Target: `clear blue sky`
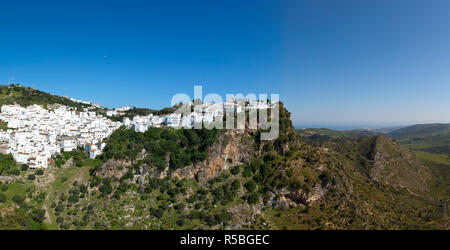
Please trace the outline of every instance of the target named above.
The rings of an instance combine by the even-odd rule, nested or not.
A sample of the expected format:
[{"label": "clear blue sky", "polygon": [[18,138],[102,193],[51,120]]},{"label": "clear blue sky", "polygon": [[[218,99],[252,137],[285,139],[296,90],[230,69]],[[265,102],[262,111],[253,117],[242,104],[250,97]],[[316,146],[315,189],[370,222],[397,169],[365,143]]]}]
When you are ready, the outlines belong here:
[{"label": "clear blue sky", "polygon": [[381,1],[300,1],[229,0],[225,1],[58,1],[15,1],[0,2],[0,83],[7,83],[10,76],[14,76],[16,82],[48,92],[92,101],[110,107],[129,105],[141,107],[160,108],[170,105],[171,97],[178,92],[192,94],[194,85],[203,85],[203,93],[278,93],[292,114],[295,125],[333,125],[354,126],[391,125],[434,122],[450,122],[450,1]]}]

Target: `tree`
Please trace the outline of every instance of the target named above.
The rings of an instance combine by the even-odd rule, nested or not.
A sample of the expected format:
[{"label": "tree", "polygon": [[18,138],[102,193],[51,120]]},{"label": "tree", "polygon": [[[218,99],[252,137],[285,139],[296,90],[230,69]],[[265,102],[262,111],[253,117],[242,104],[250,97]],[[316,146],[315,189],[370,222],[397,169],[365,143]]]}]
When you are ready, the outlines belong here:
[{"label": "tree", "polygon": [[112,192],[112,188],[109,184],[107,185],[103,184],[105,185],[102,185],[99,189],[99,190],[103,195],[107,195],[111,193]]},{"label": "tree", "polygon": [[19,203],[23,202],[24,198],[23,200],[23,197],[17,194],[12,197],[12,201],[17,202],[15,203]]},{"label": "tree", "polygon": [[239,180],[237,179],[233,181],[231,186],[232,190],[236,190],[240,188],[241,185]]},{"label": "tree", "polygon": [[71,203],[77,203],[79,200],[79,196],[74,194],[70,196],[69,195],[68,201]]},{"label": "tree", "polygon": [[79,192],[81,193],[85,193],[87,190],[87,186],[83,184],[82,183],[79,187]]},{"label": "tree", "polygon": [[35,180],[35,175],[34,174],[30,174],[28,177],[28,180]]},{"label": "tree", "polygon": [[24,171],[28,170],[29,168],[30,167],[26,164],[22,164],[21,166],[21,170]]},{"label": "tree", "polygon": [[185,222],[183,218],[180,218],[180,219],[176,221],[177,225],[182,226],[183,226]]},{"label": "tree", "polygon": [[36,171],[36,175],[43,175],[44,173],[45,172],[41,169],[39,169]]},{"label": "tree", "polygon": [[14,169],[10,171],[11,174],[16,176],[20,175],[20,171],[18,169]]},{"label": "tree", "polygon": [[233,167],[232,167],[230,171],[232,173],[230,174],[236,175],[240,173],[240,166],[238,165]]},{"label": "tree", "polygon": [[253,173],[251,169],[252,168],[247,165],[243,165],[244,169],[243,170],[243,176],[245,177],[249,177],[253,175]]},{"label": "tree", "polygon": [[256,189],[256,182],[253,180],[251,180],[244,185],[248,192],[253,193]]},{"label": "tree", "polygon": [[55,211],[56,212],[60,212],[64,211],[64,205],[60,203],[56,206]]},{"label": "tree", "polygon": [[193,146],[197,146],[200,145],[201,141],[200,137],[197,134],[195,130],[191,129],[187,129],[183,131],[185,132],[184,133],[189,142],[189,145]]},{"label": "tree", "polygon": [[152,215],[153,215],[158,218],[161,218],[163,216],[164,210],[165,209],[160,208],[154,209],[156,208],[151,208],[151,211]]},{"label": "tree", "polygon": [[250,194],[247,198],[248,203],[253,204],[257,203],[258,201],[259,203],[259,197],[258,193],[255,192],[255,193]]},{"label": "tree", "polygon": [[60,217],[57,217],[56,220],[57,223],[61,225],[62,224],[64,223],[64,218]]},{"label": "tree", "polygon": [[6,202],[7,198],[4,194],[0,193],[0,202],[2,203]]},{"label": "tree", "polygon": [[35,211],[34,209],[31,215],[32,219],[40,223],[42,223],[45,219],[45,210],[43,209],[36,209]]}]

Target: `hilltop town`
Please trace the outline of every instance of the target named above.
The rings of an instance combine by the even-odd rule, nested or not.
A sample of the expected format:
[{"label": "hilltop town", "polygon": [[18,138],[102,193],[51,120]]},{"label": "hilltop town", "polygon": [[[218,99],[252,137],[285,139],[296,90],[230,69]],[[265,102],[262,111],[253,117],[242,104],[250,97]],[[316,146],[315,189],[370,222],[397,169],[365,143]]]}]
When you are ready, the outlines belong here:
[{"label": "hilltop town", "polygon": [[194,128],[195,123],[210,123],[216,121],[222,121],[225,114],[229,112],[235,114],[250,110],[267,109],[272,107],[277,103],[270,104],[266,101],[252,101],[241,99],[232,99],[222,103],[204,103],[199,105],[195,105],[191,102],[183,105],[193,112],[187,112],[183,114],[179,112],[174,112],[170,114],[161,116],[150,114],[146,116],[135,116],[131,119],[125,116],[123,120],[123,125],[129,128],[133,128],[137,132],[145,132],[151,127],[160,127],[164,126],[177,128],[181,127],[186,128]]},{"label": "hilltop town", "polygon": [[40,105],[35,104],[24,107],[18,104],[6,104],[1,107],[0,120],[8,124],[0,134],[0,153],[11,154],[18,163],[27,164],[30,169],[47,168],[51,162],[54,155],[63,152],[70,152],[80,147],[84,149],[92,159],[101,154],[106,146],[105,140],[116,130],[122,126],[133,129],[137,132],[145,132],[151,127],[193,128],[195,123],[210,123],[214,121],[223,121],[224,114],[228,112],[238,113],[250,110],[265,109],[272,107],[265,101],[229,100],[223,103],[204,103],[193,108],[193,103],[183,104],[190,109],[184,114],[176,112],[165,115],[155,115],[151,114],[143,116],[124,117],[122,122],[114,121],[107,118],[125,114],[132,107],[128,106],[107,110],[105,117],[92,110],[96,108],[101,108],[100,105],[64,96],[64,98],[76,103],[88,105],[81,110],[60,104],[55,104],[50,108],[46,109]]}]

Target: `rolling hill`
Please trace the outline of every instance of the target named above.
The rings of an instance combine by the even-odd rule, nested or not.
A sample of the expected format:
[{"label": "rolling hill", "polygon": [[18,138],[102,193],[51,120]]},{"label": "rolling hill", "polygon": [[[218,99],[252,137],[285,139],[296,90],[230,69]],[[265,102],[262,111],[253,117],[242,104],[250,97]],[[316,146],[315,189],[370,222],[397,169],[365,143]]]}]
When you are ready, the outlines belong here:
[{"label": "rolling hill", "polygon": [[28,106],[34,104],[41,105],[45,107],[52,104],[59,104],[71,107],[79,108],[79,109],[91,106],[91,105],[75,102],[65,97],[54,95],[38,90],[32,88],[19,85],[0,85],[0,107],[5,104],[18,104],[22,106]]},{"label": "rolling hill", "polygon": [[399,142],[401,144],[411,149],[412,150],[425,152],[435,154],[450,154],[450,124],[422,124],[418,125],[415,125],[392,131],[388,135]]},{"label": "rolling hill", "polygon": [[450,124],[441,124],[438,123],[434,124],[419,124],[406,127],[395,130],[388,133],[389,136],[395,138],[413,137],[426,136],[430,136],[440,134],[445,134],[449,132],[450,132]]}]

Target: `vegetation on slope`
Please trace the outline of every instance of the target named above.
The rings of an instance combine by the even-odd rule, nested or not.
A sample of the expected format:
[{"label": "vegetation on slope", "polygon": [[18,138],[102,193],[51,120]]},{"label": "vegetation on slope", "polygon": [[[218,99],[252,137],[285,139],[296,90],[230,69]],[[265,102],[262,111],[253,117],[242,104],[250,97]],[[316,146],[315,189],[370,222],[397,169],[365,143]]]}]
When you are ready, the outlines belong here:
[{"label": "vegetation on slope", "polygon": [[332,139],[342,138],[343,139],[357,139],[363,137],[372,136],[378,133],[366,130],[334,130],[323,128],[318,129],[312,128],[310,129],[297,129],[296,132],[300,134],[304,140],[308,142],[313,144],[318,145],[322,144]]},{"label": "vegetation on slope", "polygon": [[197,130],[191,129],[182,129],[178,130],[169,128],[168,129],[152,128],[143,133],[136,132],[132,129],[121,128],[113,133],[106,141],[107,145],[101,158],[105,160],[110,159],[135,161],[144,150],[145,155],[144,162],[150,166],[155,166],[163,171],[166,166],[166,157],[169,157],[169,165],[172,170],[189,165],[196,162],[203,161],[206,157],[208,148],[213,144],[219,131],[215,129],[210,130],[206,129]]},{"label": "vegetation on slope", "polygon": [[[449,184],[443,179],[439,184],[433,179],[425,178],[426,182],[422,181],[427,173],[420,174],[425,170],[414,157],[386,137],[369,137],[355,140],[341,139],[332,140],[323,145],[323,149],[327,149],[326,154],[306,145],[302,148],[307,152],[311,150],[316,151],[312,154],[320,163],[325,171],[318,175],[321,180],[331,185],[321,185],[329,190],[322,198],[315,202],[306,206],[291,207],[287,209],[277,208],[267,210],[264,217],[266,223],[277,229],[405,229],[434,228],[433,223],[445,215],[445,201],[440,194],[431,189],[432,184],[442,188]],[[382,168],[382,175],[374,175],[375,170]],[[424,190],[420,185],[430,188]],[[292,157],[286,161],[294,161]],[[318,168],[312,167],[316,173]],[[305,154],[302,158],[308,158]]]},{"label": "vegetation on slope", "polygon": [[[153,128],[143,134],[121,127],[107,141],[108,145],[100,159],[92,160],[80,150],[55,157],[53,166],[42,175],[35,174],[34,178],[29,179],[29,172],[21,172],[15,181],[8,183],[8,191],[1,191],[5,197],[5,202],[0,201],[2,212],[0,228],[99,229],[222,229],[242,228],[255,229],[410,229],[445,228],[447,221],[445,213],[449,196],[447,168],[440,167],[425,169],[413,154],[388,138],[382,136],[362,137],[334,137],[319,144],[308,144],[293,130],[289,112],[281,104],[280,117],[280,135],[275,141],[260,141],[261,130],[232,131],[229,136],[222,136],[220,131],[210,130],[181,130]],[[248,151],[239,155],[253,156],[242,159],[229,159],[232,149]],[[213,174],[200,178],[194,170],[198,167],[213,170]],[[244,149],[230,143],[250,145]],[[209,162],[211,152],[218,161]],[[220,163],[227,167],[217,169]]]},{"label": "vegetation on slope", "polygon": [[18,163],[16,162],[11,154],[0,154],[0,175],[19,175],[20,173],[20,168]]},{"label": "vegetation on slope", "polygon": [[390,137],[397,138],[412,136],[416,137],[417,136],[428,136],[442,133],[448,131],[450,131],[450,124],[418,124],[398,129],[393,131],[388,134]]},{"label": "vegetation on slope", "polygon": [[177,110],[177,106],[173,106],[175,107],[167,107],[160,110],[156,110],[145,108],[138,108],[134,107],[129,110],[122,112],[123,114],[118,116],[114,116],[108,117],[110,119],[114,121],[123,121],[123,117],[124,119],[126,117],[131,119],[135,116],[146,116],[151,114],[160,116],[161,115],[165,115],[170,114],[176,111]]},{"label": "vegetation on slope", "polygon": [[414,151],[414,153],[429,169],[432,174],[432,181],[430,186],[432,193],[436,195],[448,212],[448,206],[450,202],[450,124],[420,124],[407,127],[390,132],[389,136],[393,137],[396,141]]},{"label": "vegetation on slope", "polygon": [[450,124],[422,124],[418,125],[415,125],[392,131],[388,135],[393,138],[401,144],[415,151],[421,151],[430,153],[435,154],[450,154]]},{"label": "vegetation on slope", "polygon": [[31,88],[18,85],[0,85],[0,106],[7,104],[18,104],[22,106],[27,106],[35,104],[42,105],[44,108],[51,104],[59,104],[80,109],[91,106],[89,105],[80,103],[72,101],[70,99],[63,97],[54,95],[38,90]]}]

